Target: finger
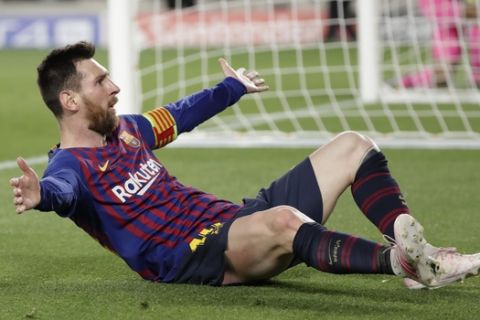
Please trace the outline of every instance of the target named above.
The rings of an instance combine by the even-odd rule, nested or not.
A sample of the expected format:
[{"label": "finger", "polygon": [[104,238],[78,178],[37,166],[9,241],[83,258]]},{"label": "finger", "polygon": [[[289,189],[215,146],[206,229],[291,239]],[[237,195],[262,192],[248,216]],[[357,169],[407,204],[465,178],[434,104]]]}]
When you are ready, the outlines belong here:
[{"label": "finger", "polygon": [[244,75],[246,70],[244,67],[242,67],[236,70],[237,75],[238,74]]},{"label": "finger", "polygon": [[236,73],[235,72],[235,71],[224,58],[221,58],[218,60],[222,69],[223,73],[227,76],[231,76]]},{"label": "finger", "polygon": [[17,206],[18,205],[22,205],[23,203],[23,198],[21,197],[15,197],[13,200],[13,204]]},{"label": "finger", "polygon": [[257,86],[257,92],[261,92],[269,90],[269,86],[267,85],[259,85],[261,86]]},{"label": "finger", "polygon": [[14,188],[13,191],[13,195],[16,197],[21,195],[21,189],[19,188]]},{"label": "finger", "polygon": [[23,213],[25,211],[25,207],[24,205],[20,205],[16,207],[16,213],[19,214]]},{"label": "finger", "polygon": [[29,174],[34,170],[30,168],[26,162],[22,157],[19,157],[16,159],[18,167],[21,169],[24,174]]},{"label": "finger", "polygon": [[10,181],[10,185],[13,187],[17,187],[19,184],[19,178],[11,178]]},{"label": "finger", "polygon": [[264,84],[265,82],[266,81],[262,78],[257,78],[259,79],[253,79],[254,84],[258,86]]},{"label": "finger", "polygon": [[248,78],[253,79],[257,77],[258,77],[259,73],[256,71],[249,71],[246,75]]}]

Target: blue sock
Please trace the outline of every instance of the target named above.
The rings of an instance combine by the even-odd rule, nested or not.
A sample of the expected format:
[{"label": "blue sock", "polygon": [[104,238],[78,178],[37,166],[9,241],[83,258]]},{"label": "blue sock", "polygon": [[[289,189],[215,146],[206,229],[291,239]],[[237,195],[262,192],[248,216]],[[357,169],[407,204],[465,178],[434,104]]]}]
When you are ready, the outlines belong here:
[{"label": "blue sock", "polygon": [[372,150],[366,157],[358,170],[355,180],[350,188],[354,199],[358,206],[365,215],[382,233],[394,238],[393,225],[396,219],[400,214],[409,213],[409,209],[397,183],[390,173],[385,156],[380,151]]},{"label": "blue sock", "polygon": [[345,273],[382,273],[393,274],[390,262],[390,250],[381,244],[346,234],[327,230],[326,228],[315,222],[310,223],[304,223],[298,230],[293,243],[293,251],[296,257],[297,257],[308,265],[321,271],[340,274]]}]

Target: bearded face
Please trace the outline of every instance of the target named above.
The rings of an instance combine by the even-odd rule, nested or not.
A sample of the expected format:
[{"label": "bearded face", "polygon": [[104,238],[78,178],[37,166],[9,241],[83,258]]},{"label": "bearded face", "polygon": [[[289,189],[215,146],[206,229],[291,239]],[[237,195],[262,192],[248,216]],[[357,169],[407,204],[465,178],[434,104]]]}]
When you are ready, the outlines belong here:
[{"label": "bearded face", "polygon": [[89,122],[89,129],[98,133],[104,136],[108,136],[112,134],[118,126],[119,120],[113,105],[117,102],[118,98],[114,96],[106,108],[94,103],[94,102],[85,97],[84,98],[85,103],[87,110],[87,119]]},{"label": "bearded face", "polygon": [[117,95],[121,89],[112,81],[106,68],[93,59],[86,59],[75,62],[78,76],[77,85],[71,88],[73,101],[72,108],[73,111],[79,111],[80,117],[87,122],[88,129],[103,136],[107,136],[112,134],[118,126],[119,120],[115,112],[114,106],[118,100]]}]

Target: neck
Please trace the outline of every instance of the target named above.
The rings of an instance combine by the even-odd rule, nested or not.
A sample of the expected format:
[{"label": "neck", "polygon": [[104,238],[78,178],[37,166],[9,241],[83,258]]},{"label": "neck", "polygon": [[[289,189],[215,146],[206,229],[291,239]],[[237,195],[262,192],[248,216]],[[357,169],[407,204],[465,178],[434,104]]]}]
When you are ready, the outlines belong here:
[{"label": "neck", "polygon": [[76,122],[72,123],[66,123],[62,121],[60,123],[60,148],[74,148],[85,147],[89,148],[102,147],[106,145],[106,137],[98,133],[88,129],[88,125]]}]

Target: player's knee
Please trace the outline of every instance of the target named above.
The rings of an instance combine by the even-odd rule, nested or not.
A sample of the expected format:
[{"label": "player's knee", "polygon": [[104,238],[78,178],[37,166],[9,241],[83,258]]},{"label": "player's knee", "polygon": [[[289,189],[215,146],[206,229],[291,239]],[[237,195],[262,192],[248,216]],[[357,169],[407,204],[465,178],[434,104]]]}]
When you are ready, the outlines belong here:
[{"label": "player's knee", "polygon": [[271,219],[269,227],[273,233],[279,235],[283,235],[291,233],[296,231],[302,223],[306,222],[307,218],[300,212],[296,209],[290,206],[282,205],[283,206],[278,206],[272,209]]},{"label": "player's knee", "polygon": [[372,139],[368,137],[353,131],[346,131],[341,133],[334,138],[334,143],[338,144],[341,153],[346,157],[357,163],[365,156],[367,152],[373,149],[380,150],[376,144]]}]

